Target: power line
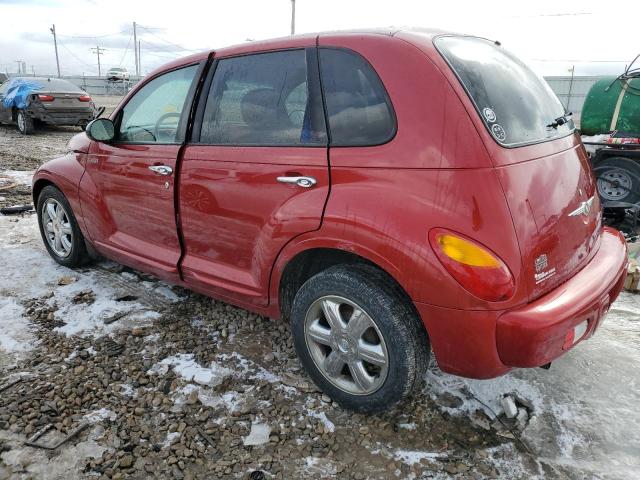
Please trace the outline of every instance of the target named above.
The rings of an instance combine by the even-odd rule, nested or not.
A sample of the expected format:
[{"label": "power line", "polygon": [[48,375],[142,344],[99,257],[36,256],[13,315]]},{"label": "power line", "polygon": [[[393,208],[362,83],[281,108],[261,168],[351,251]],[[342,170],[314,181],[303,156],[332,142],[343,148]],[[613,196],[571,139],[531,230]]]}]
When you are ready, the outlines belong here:
[{"label": "power line", "polygon": [[129,33],[127,30],[122,30],[122,31],[114,33],[98,35],[86,35],[88,36],[80,35],[58,35],[61,37],[79,39],[94,39],[120,35],[122,34]]},{"label": "power line", "polygon": [[175,43],[169,41],[160,37],[154,33],[147,27],[137,24],[137,27],[144,29],[147,33],[164,42],[175,47],[180,49],[184,51],[194,52],[198,52],[202,50],[194,49],[190,49]]},{"label": "power line", "polygon": [[81,59],[70,50],[62,41],[58,40],[58,43],[73,57],[80,63],[93,69],[95,67],[94,66],[86,62]]},{"label": "power line", "polygon": [[119,67],[123,65],[122,64],[128,51],[133,35],[133,33],[132,33],[129,38],[127,45],[122,56],[120,60]]}]

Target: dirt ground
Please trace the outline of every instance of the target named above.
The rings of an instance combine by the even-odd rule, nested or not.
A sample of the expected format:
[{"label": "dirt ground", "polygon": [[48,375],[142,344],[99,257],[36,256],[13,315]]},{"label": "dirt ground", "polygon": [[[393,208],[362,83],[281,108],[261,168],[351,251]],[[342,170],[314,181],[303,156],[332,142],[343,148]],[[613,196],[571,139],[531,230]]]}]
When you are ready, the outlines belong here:
[{"label": "dirt ground", "polygon": [[[347,478],[351,479],[540,478],[632,478],[640,467],[640,425],[638,375],[640,364],[640,297],[624,292],[596,336],[555,363],[550,370],[522,370],[491,381],[472,381],[444,374],[432,362],[422,392],[391,412],[375,416],[363,416],[344,411],[319,392],[304,373],[295,355],[288,326],[164,283],[142,273],[105,260],[73,271],[51,261],[41,242],[33,213],[0,217],[0,479],[150,478]],[[64,151],[67,140],[79,129],[50,127],[25,138],[12,127],[0,127],[0,179],[7,178],[16,186],[0,193],[1,207],[29,201],[31,171],[45,160]],[[509,394],[518,407],[518,419],[507,419],[500,400]],[[41,447],[65,440],[59,447],[49,450]],[[112,109],[118,99],[105,99]]]}]

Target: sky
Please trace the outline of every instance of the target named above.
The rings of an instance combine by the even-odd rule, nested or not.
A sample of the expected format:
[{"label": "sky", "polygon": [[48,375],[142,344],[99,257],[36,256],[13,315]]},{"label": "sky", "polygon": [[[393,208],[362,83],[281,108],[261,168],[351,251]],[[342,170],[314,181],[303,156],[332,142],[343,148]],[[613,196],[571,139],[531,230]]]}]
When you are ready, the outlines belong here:
[{"label": "sky", "polygon": [[[56,26],[61,73],[97,75],[97,57],[90,49],[97,46],[106,49],[101,57],[102,75],[110,67],[125,67],[131,72],[135,71],[132,30],[134,20],[139,26],[137,31],[141,46],[141,65],[144,74],[172,59],[198,51],[217,48],[248,41],[285,36],[290,33],[291,0],[181,0],[177,1],[117,0],[0,0],[0,72],[17,72],[18,60],[26,63],[27,73],[54,74],[56,69],[53,39],[50,29],[52,24]],[[605,2],[590,0],[510,0],[450,0],[446,1],[412,0],[296,0],[296,33],[375,27],[431,27],[478,35],[497,40],[543,75],[570,75],[570,70],[575,67],[575,75],[619,74],[640,51],[640,0],[617,0],[610,9]]]}]

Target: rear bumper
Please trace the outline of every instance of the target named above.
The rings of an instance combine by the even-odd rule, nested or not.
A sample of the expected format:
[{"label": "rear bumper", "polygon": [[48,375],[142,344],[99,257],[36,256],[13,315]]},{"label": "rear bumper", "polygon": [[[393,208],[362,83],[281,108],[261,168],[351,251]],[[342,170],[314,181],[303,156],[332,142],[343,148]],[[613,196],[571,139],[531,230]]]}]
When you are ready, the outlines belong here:
[{"label": "rear bumper", "polygon": [[[415,305],[426,327],[438,365],[443,371],[466,377],[484,379],[500,376],[515,367],[535,367],[547,364],[560,356],[581,341],[590,337],[600,324],[610,305],[617,297],[622,289],[626,275],[627,255],[626,242],[620,233],[615,230],[606,228],[598,251],[588,264],[571,279],[532,303],[507,311],[472,311],[452,309],[416,302]],[[567,332],[584,321],[588,323],[587,329],[583,336],[566,345]]]},{"label": "rear bumper", "polygon": [[[598,327],[609,309],[609,305],[617,298],[623,286],[626,275],[627,257],[626,241],[618,231],[606,228],[603,234],[599,251],[587,265],[571,279],[537,300],[518,309],[506,312],[498,319],[496,331],[496,342],[498,353],[502,363],[510,367],[537,367],[548,363],[557,358],[581,341],[590,337]],[[581,337],[567,340],[567,334],[583,322],[587,322],[586,331]]]},{"label": "rear bumper", "polygon": [[56,109],[51,108],[51,109],[40,107],[30,107],[27,109],[27,113],[33,118],[52,125],[61,125],[72,126],[83,125],[93,120],[95,113],[92,108]]}]

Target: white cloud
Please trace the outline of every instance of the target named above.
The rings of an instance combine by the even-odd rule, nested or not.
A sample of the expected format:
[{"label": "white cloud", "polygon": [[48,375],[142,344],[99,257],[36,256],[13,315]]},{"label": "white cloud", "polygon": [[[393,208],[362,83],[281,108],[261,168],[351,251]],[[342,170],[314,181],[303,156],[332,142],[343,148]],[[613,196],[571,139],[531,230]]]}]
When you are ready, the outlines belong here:
[{"label": "white cloud", "polygon": [[[96,74],[96,56],[89,49],[97,44],[107,49],[101,61],[106,66],[122,65],[134,71],[131,29],[134,20],[143,26],[156,28],[139,30],[139,38],[142,42],[142,65],[145,72],[177,56],[186,55],[188,51],[220,47],[245,41],[288,35],[290,23],[291,0],[180,1],[170,2],[115,0],[72,1],[40,0],[0,1],[1,17],[16,20],[4,21],[0,36],[0,70],[16,71],[16,60],[21,59],[41,73],[55,72],[55,61],[50,26],[54,22],[61,42],[59,49],[62,72]],[[296,0],[297,32],[399,25],[442,28],[499,39],[506,47],[531,63],[543,73],[564,73],[573,64],[579,65],[575,73],[579,74],[584,60],[607,60],[595,64],[595,71],[620,70],[624,64],[610,64],[611,60],[630,61],[638,52],[634,34],[637,21],[631,13],[638,8],[631,0],[617,1],[615,9],[607,9],[594,0],[569,0],[562,2],[547,0],[520,2],[497,0],[490,2],[467,0],[436,2],[416,0]],[[176,44],[188,50],[179,53]],[[93,36],[98,38],[71,38]]]}]

